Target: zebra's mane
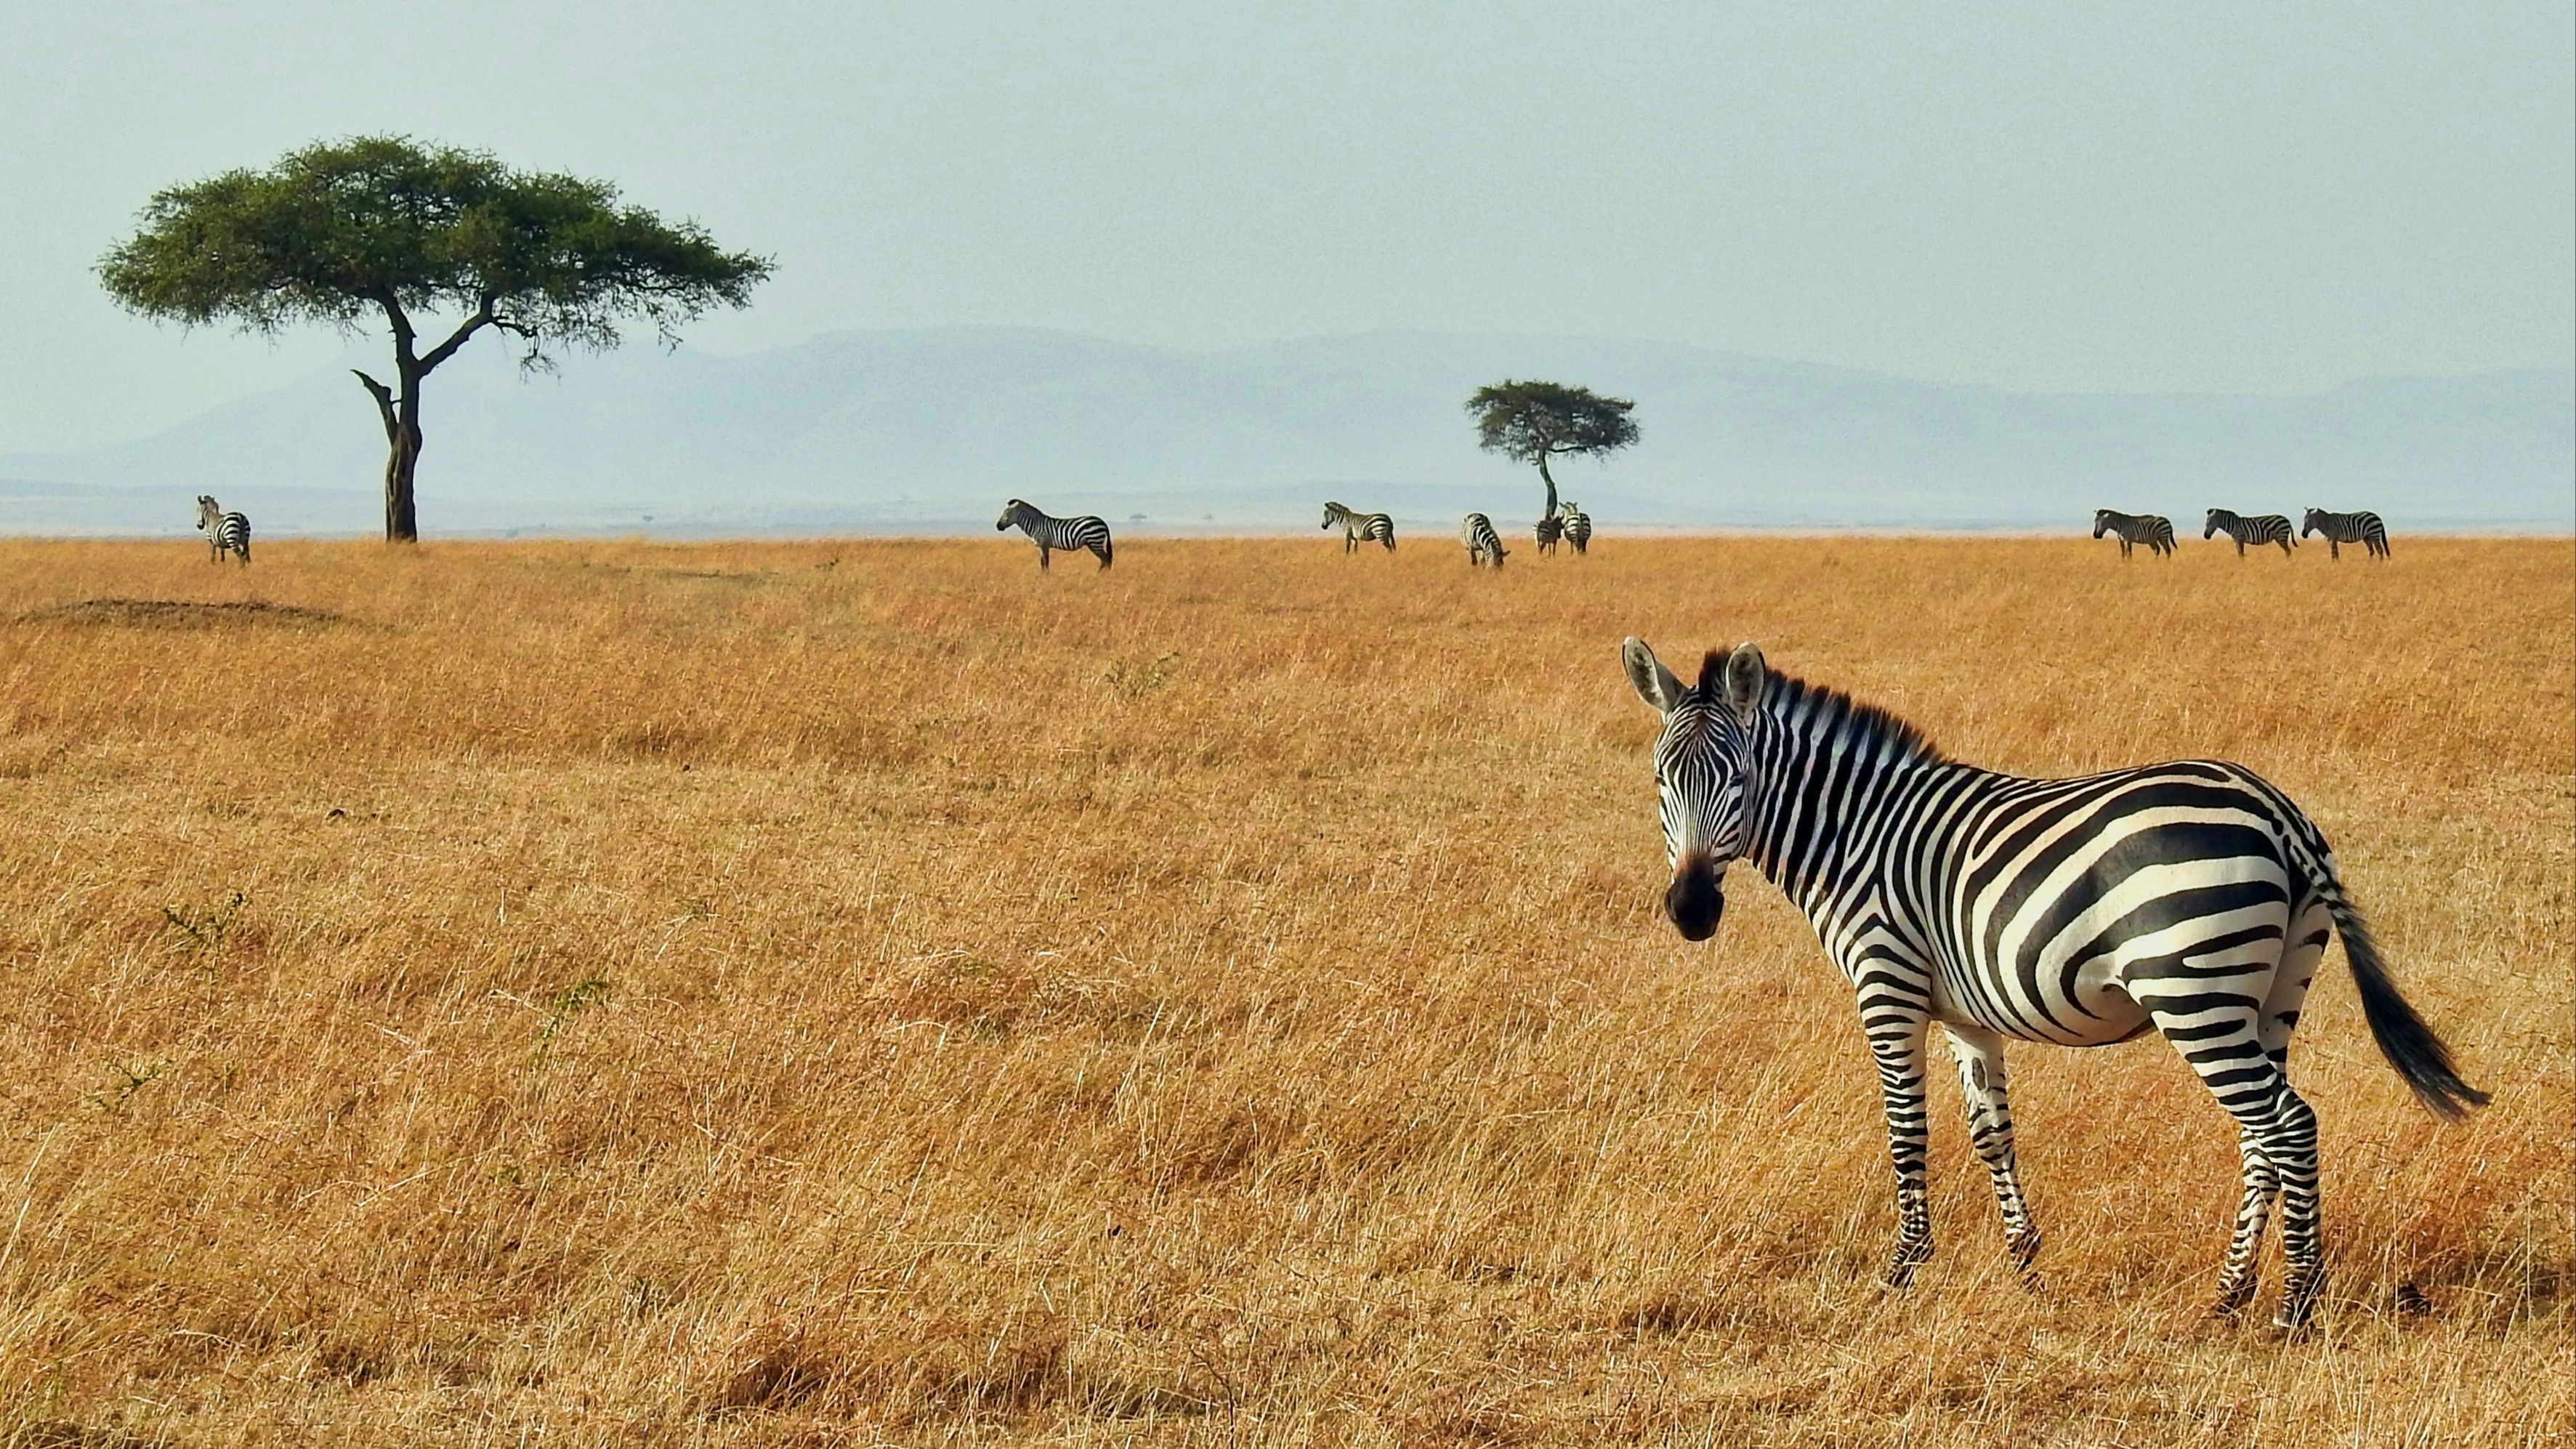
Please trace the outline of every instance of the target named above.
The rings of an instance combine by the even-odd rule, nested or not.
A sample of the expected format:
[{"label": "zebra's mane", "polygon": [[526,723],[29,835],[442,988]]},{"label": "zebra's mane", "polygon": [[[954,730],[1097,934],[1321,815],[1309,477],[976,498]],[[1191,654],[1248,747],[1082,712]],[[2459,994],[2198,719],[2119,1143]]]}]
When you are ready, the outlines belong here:
[{"label": "zebra's mane", "polygon": [[[1802,721],[1810,733],[1832,730],[1889,746],[1900,758],[1946,763],[1951,758],[1929,740],[1923,729],[1884,707],[1858,700],[1840,689],[1803,680],[1768,667],[1763,703],[1780,719]],[[1727,652],[1713,649],[1704,657],[1698,690],[1710,699],[1720,697]]]}]

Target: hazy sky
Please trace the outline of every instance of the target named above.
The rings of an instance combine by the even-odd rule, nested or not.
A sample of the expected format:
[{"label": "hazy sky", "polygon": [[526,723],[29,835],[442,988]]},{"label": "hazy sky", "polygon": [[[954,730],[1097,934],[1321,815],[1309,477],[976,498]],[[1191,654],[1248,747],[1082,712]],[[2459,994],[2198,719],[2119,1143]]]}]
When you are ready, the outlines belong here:
[{"label": "hazy sky", "polygon": [[341,344],[325,331],[271,344],[151,325],[112,308],[90,270],[153,190],[342,134],[388,131],[491,149],[513,164],[597,175],[781,263],[750,312],[700,324],[692,342],[737,351],[846,327],[1019,322],[1192,347],[1381,328],[1630,335],[1947,380],[2053,390],[2314,390],[2362,376],[2569,363],[2576,350],[2576,26],[2566,2],[2372,4],[1515,4],[1128,5],[517,3],[0,4],[0,450],[80,446],[138,435],[331,361]]}]

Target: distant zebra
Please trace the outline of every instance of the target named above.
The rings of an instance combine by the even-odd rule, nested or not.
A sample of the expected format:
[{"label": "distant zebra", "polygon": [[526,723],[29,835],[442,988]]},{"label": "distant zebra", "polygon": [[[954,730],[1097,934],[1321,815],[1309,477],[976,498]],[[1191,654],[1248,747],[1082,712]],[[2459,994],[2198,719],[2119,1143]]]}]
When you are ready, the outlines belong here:
[{"label": "distant zebra", "polygon": [[1508,551],[1503,548],[1499,535],[1487,515],[1480,512],[1471,512],[1464,517],[1460,536],[1467,547],[1472,566],[1501,568]]},{"label": "distant zebra", "polygon": [[1552,513],[1538,520],[1533,527],[1533,537],[1541,554],[1553,555],[1564,532],[1564,524],[1562,518]]},{"label": "distant zebra", "polygon": [[1363,540],[1371,540],[1382,544],[1387,551],[1394,551],[1395,546],[1391,516],[1384,513],[1359,513],[1338,502],[1328,502],[1324,506],[1322,528],[1328,530],[1338,525],[1345,531],[1345,554],[1355,551]]},{"label": "distant zebra", "polygon": [[1565,539],[1579,556],[1588,553],[1588,542],[1592,535],[1592,523],[1588,515],[1579,509],[1577,504],[1569,500],[1560,504],[1559,510]]},{"label": "distant zebra", "polygon": [[2314,533],[2322,533],[2330,543],[2330,558],[2339,560],[2339,548],[2342,543],[2363,543],[2371,557],[2391,557],[2384,523],[2374,512],[2333,513],[2311,507],[2306,512],[2300,534],[2302,538]]},{"label": "distant zebra", "polygon": [[[1768,669],[1756,645],[1708,653],[1689,688],[1634,637],[1621,651],[1631,685],[1664,719],[1652,754],[1671,874],[1665,909],[1686,940],[1711,938],[1722,916],[1725,870],[1745,857],[1792,899],[1857,992],[1860,1021],[1879,1069],[1900,1224],[1884,1277],[1901,1288],[1933,1250],[1926,1186],[1928,1035],[1939,1022],[1959,1071],[1972,1146],[1991,1176],[2009,1254],[2025,1269],[2041,1243],[2018,1178],[2003,1059],[2005,1039],[2098,1047],[2160,1030],[2239,1126],[2244,1186],[2216,1306],[2233,1313],[2254,1295],[2262,1233],[2279,1197],[2288,1275],[2276,1322],[2303,1324],[2321,1287],[2316,1115],[2286,1080],[2289,1039],[2331,936],[2340,934],[2368,1025],[2382,1052],[2431,1111],[2454,1120],[2488,1098],[2461,1078],[2440,1039],[2399,993],[2318,829],[2285,795],[2240,765],[2187,760],[2070,779],[2019,778],[1949,760],[1897,716]],[[2163,1108],[2105,1099],[2087,1109],[2108,1121]]]},{"label": "distant zebra", "polygon": [[2242,516],[2228,509],[2208,509],[2204,532],[2204,541],[2224,530],[2233,540],[2241,558],[2249,544],[2259,547],[2268,544],[2278,544],[2286,557],[2291,557],[2295,538],[2289,519],[2281,515]]},{"label": "distant zebra", "polygon": [[222,511],[215,498],[209,495],[199,495],[197,528],[209,534],[210,562],[220,563],[227,552],[236,555],[241,565],[247,566],[250,561],[251,529],[244,513]]},{"label": "distant zebra", "polygon": [[2108,532],[2117,536],[2123,558],[2131,557],[2133,545],[2144,544],[2157,556],[2171,554],[2175,549],[2174,531],[2169,519],[2159,515],[2131,515],[2101,508],[2096,514],[2092,537],[2098,540]]},{"label": "distant zebra", "polygon": [[1107,524],[1097,516],[1054,518],[1022,500],[1011,499],[996,523],[996,532],[1017,526],[1036,544],[1042,570],[1049,567],[1051,551],[1089,551],[1097,557],[1099,569],[1109,569],[1113,560],[1113,544]]}]

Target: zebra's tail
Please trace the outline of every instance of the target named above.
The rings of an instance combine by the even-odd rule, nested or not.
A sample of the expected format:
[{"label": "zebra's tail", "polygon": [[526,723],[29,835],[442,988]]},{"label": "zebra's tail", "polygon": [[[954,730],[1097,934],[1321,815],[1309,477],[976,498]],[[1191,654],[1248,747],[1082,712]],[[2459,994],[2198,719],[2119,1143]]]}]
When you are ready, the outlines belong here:
[{"label": "zebra's tail", "polygon": [[2463,1081],[2446,1045],[2403,996],[2384,963],[2366,923],[2327,864],[2318,887],[2341,938],[2370,1030],[2382,1053],[2426,1107],[2447,1121],[2462,1120],[2470,1108],[2487,1104],[2490,1096]]}]

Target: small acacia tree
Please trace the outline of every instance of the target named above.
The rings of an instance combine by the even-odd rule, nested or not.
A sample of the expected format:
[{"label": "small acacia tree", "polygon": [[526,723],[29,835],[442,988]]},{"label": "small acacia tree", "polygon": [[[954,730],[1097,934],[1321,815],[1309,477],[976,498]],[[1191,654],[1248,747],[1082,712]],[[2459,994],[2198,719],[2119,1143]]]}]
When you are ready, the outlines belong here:
[{"label": "small acacia tree", "polygon": [[[390,449],[384,475],[386,537],[401,542],[418,538],[413,483],[422,445],[420,384],[486,328],[519,340],[523,368],[549,370],[563,349],[603,350],[617,345],[623,318],[651,321],[666,345],[677,341],[674,328],[719,305],[739,307],[774,267],[766,257],[724,251],[694,222],[671,224],[640,208],[620,205],[613,185],[569,176],[512,171],[484,152],[418,145],[402,137],[368,137],[307,147],[265,171],[239,170],[156,194],[142,214],[139,232],[109,252],[97,269],[106,291],[132,312],[193,326],[225,322],[270,335],[291,324],[320,322],[354,335],[380,315],[393,342],[393,382],[355,371],[379,410]],[[424,351],[419,327],[435,318],[458,320]]]},{"label": "small acacia tree", "polygon": [[1633,401],[1602,396],[1582,387],[1539,381],[1508,380],[1479,389],[1466,403],[1478,429],[1480,447],[1538,467],[1547,493],[1543,519],[1556,516],[1558,491],[1548,465],[1551,457],[1587,455],[1601,457],[1638,441],[1639,427],[1630,417]]}]

